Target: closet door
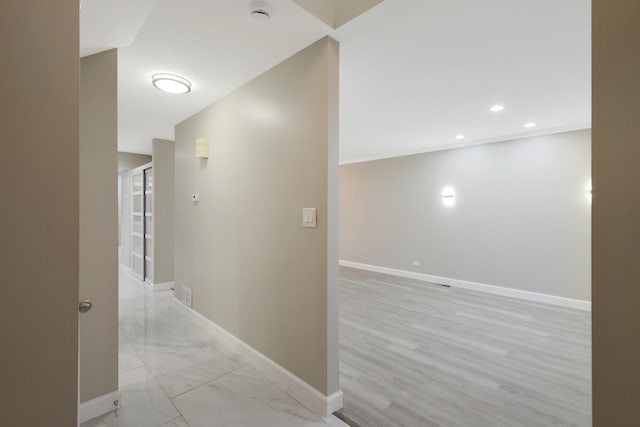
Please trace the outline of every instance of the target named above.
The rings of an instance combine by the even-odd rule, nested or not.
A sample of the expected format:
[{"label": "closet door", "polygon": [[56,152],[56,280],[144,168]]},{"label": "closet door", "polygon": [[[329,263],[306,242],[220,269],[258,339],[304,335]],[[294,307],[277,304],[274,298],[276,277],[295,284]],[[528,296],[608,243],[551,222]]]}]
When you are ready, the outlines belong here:
[{"label": "closet door", "polygon": [[131,267],[133,275],[141,280],[144,278],[144,188],[144,170],[136,170],[132,172],[131,185],[131,223]]},{"label": "closet door", "polygon": [[154,217],[153,208],[153,168],[148,168],[144,170],[144,277],[146,282],[153,283],[153,236],[154,232],[153,221]]}]

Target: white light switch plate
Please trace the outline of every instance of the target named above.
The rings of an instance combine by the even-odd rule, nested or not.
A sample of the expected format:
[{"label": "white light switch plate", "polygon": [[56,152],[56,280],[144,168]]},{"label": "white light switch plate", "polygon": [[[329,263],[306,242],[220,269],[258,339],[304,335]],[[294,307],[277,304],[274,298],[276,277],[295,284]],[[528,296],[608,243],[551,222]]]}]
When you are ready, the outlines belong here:
[{"label": "white light switch plate", "polygon": [[306,228],[316,228],[317,226],[316,212],[316,208],[303,208],[303,227]]},{"label": "white light switch plate", "polygon": [[192,202],[195,203],[199,202],[199,194],[197,193],[193,193],[192,196]]}]

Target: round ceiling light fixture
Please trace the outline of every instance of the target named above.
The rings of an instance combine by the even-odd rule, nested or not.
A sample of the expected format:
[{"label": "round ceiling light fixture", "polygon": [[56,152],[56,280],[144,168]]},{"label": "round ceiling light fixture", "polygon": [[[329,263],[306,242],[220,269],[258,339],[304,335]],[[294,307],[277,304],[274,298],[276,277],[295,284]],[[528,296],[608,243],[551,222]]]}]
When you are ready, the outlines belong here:
[{"label": "round ceiling light fixture", "polygon": [[183,77],[177,75],[166,73],[157,73],[152,76],[152,84],[157,88],[165,92],[172,94],[185,94],[190,92],[192,85],[190,81]]},{"label": "round ceiling light fixture", "polygon": [[253,18],[262,21],[269,21],[273,12],[273,9],[271,5],[265,1],[261,0],[253,0],[250,4],[250,8],[251,12],[250,13]]},{"label": "round ceiling light fixture", "polygon": [[503,105],[497,104],[490,107],[490,109],[491,112],[499,112],[503,111],[505,107]]}]

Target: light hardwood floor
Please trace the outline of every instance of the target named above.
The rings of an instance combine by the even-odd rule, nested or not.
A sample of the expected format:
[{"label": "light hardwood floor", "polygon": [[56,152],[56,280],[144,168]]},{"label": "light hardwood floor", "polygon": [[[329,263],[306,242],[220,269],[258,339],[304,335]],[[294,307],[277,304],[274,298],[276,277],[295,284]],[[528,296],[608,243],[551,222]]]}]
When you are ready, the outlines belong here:
[{"label": "light hardwood floor", "polygon": [[527,426],[591,426],[591,313],[432,284],[349,268],[340,267],[340,379],[345,398],[343,417],[362,427],[408,427],[439,426],[444,427]]}]

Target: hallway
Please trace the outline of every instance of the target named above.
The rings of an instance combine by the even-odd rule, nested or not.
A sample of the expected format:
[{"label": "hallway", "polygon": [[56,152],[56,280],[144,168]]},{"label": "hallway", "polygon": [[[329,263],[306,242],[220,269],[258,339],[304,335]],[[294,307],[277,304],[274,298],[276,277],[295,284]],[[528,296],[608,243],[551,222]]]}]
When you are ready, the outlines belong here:
[{"label": "hallway", "polygon": [[208,331],[210,326],[175,299],[172,291],[155,292],[120,269],[119,358],[120,409],[83,424],[82,427],[158,427],[204,427],[247,426],[300,427],[325,426],[332,421],[318,418],[276,385],[269,381],[238,356],[223,348]]}]

